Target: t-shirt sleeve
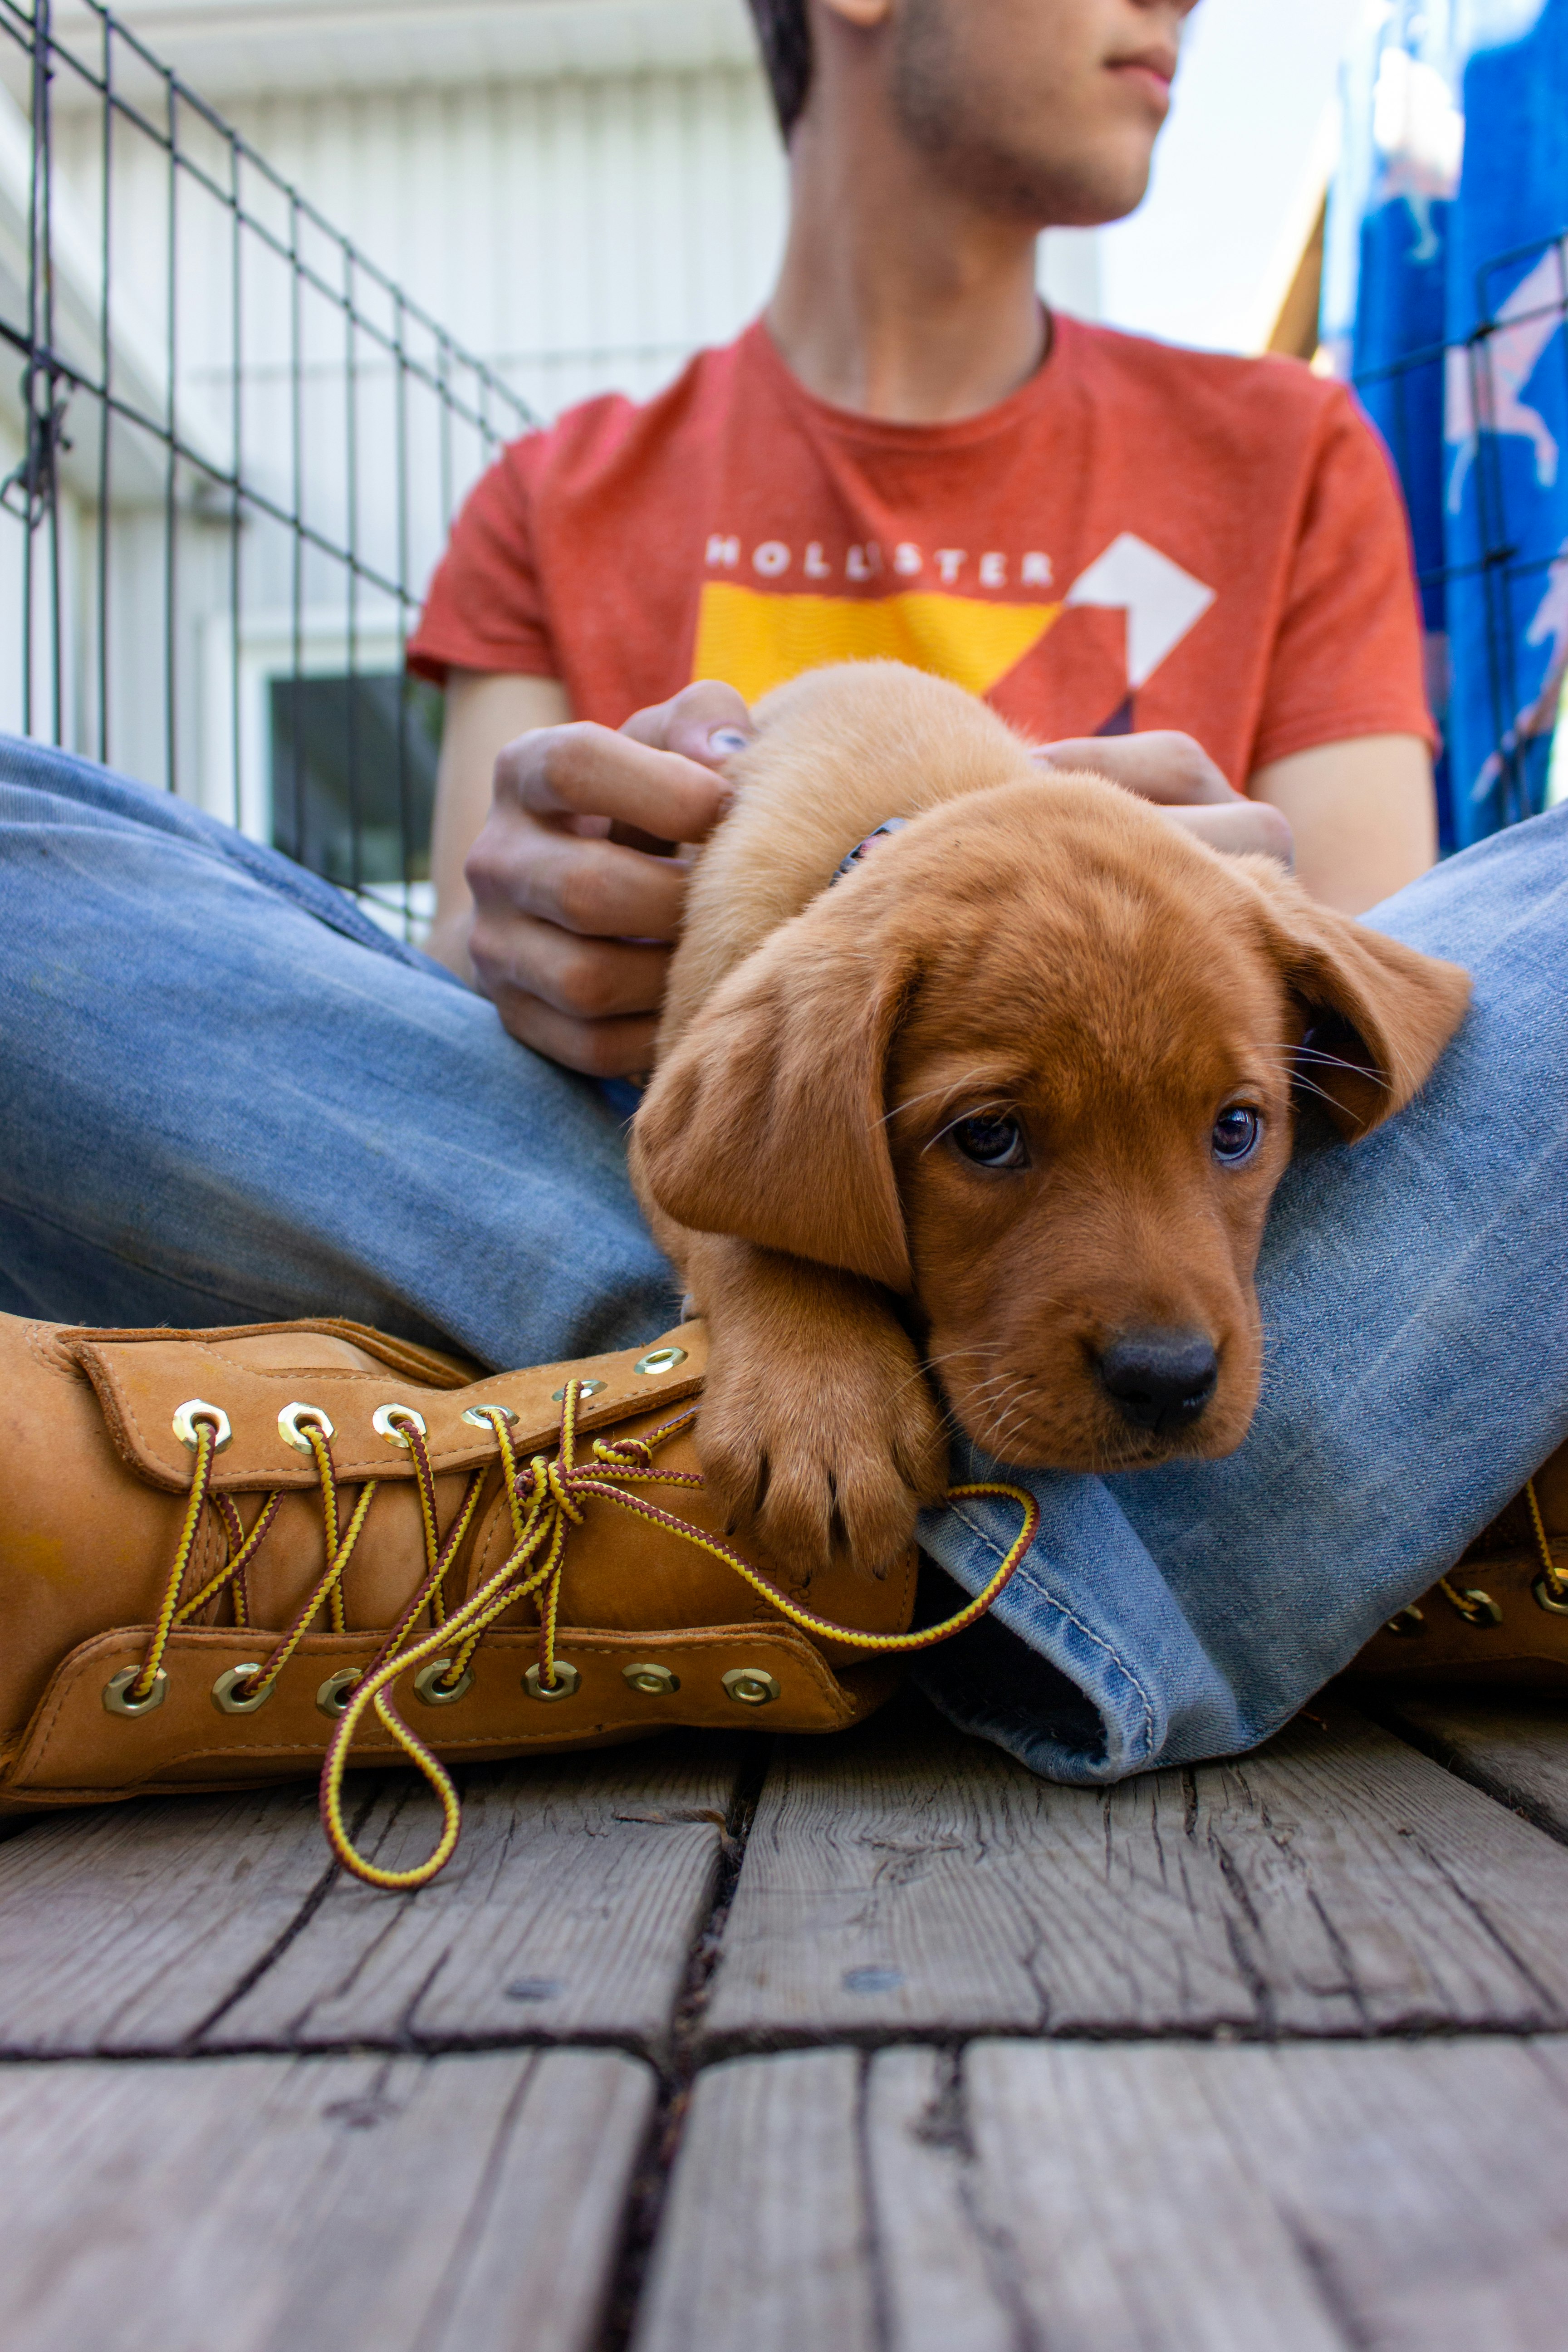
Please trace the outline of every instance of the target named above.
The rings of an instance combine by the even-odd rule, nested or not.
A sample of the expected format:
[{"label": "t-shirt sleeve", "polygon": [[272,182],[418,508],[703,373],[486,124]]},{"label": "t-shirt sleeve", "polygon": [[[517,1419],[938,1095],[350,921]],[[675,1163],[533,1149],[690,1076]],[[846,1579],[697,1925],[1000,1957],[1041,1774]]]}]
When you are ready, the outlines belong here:
[{"label": "t-shirt sleeve", "polygon": [[530,460],[545,436],[531,436],[508,446],[475,485],[454,523],[447,549],[431,581],[418,626],[408,644],[405,659],[410,671],[441,685],[451,668],[553,677],[562,674],[545,616],[535,559],[530,508]]},{"label": "t-shirt sleeve", "polygon": [[1253,752],[1252,770],[1319,745],[1374,734],[1405,733],[1437,742],[1424,691],[1422,636],[1409,530],[1401,494],[1385,449],[1351,394],[1342,391],[1327,412],[1297,542]]}]

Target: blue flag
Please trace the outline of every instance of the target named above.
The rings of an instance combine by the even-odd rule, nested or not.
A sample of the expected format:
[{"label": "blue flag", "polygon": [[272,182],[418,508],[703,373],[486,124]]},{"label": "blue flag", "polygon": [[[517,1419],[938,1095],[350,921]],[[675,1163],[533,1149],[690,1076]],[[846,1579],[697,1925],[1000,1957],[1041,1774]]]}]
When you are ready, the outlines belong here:
[{"label": "blue flag", "polygon": [[1343,76],[1343,155],[1331,195],[1323,308],[1323,340],[1337,372],[1352,379],[1394,456],[1409,506],[1426,633],[1429,695],[1446,741],[1438,783],[1444,846],[1459,847],[1543,806],[1568,646],[1568,0],[1375,0]]}]

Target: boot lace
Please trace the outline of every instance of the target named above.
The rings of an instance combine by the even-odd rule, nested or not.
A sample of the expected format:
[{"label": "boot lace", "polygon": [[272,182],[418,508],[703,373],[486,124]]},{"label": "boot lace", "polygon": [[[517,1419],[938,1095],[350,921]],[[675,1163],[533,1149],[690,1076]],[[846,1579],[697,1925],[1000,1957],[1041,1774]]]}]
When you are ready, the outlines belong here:
[{"label": "boot lace", "polygon": [[[542,1694],[562,1695],[567,1686],[555,1649],[567,1548],[589,1498],[601,1498],[675,1535],[730,1568],[788,1622],[811,1635],[884,1656],[922,1651],[954,1637],[989,1611],[1027,1551],[1038,1528],[1039,1507],[1025,1488],[991,1481],[951,1487],[948,1503],[992,1497],[1014,1501],[1024,1514],[1019,1533],[980,1592],[941,1623],[901,1634],[868,1633],[830,1622],[779,1590],[729,1544],[647,1497],[639,1488],[701,1489],[702,1474],[660,1467],[654,1455],[697,1419],[695,1403],[642,1437],[593,1441],[590,1456],[579,1459],[577,1424],[584,1384],[571,1380],[563,1390],[557,1454],[519,1462],[505,1406],[473,1407],[495,1437],[511,1524],[512,1548],[502,1564],[458,1606],[448,1607],[444,1584],[470,1528],[491,1465],[477,1468],[447,1529],[441,1532],[424,1421],[411,1407],[383,1407],[377,1424],[413,1458],[426,1571],[368,1667],[350,1684],[321,1772],[321,1811],[326,1837],[342,1867],[375,1888],[403,1892],[428,1885],[450,1858],[461,1830],[460,1802],[447,1768],[395,1710],[392,1685],[411,1672],[437,1701],[459,1696],[484,1634],[510,1608],[532,1600],[539,1618],[539,1660],[528,1681]],[[277,1517],[282,1493],[269,1494],[247,1532],[230,1496],[210,1491],[220,1428],[213,1408],[191,1406],[195,1462],[182,1529],[146,1654],[124,1695],[135,1712],[153,1701],[171,1636],[228,1589],[237,1626],[251,1622],[247,1575]],[[382,1726],[427,1781],[442,1811],[441,1832],[426,1858],[405,1869],[387,1869],[357,1849],[344,1818],[342,1786],[357,1731],[372,1709]],[[243,1713],[260,1706],[322,1611],[332,1631],[345,1631],[342,1584],[378,1488],[366,1481],[344,1527],[327,1417],[303,1405],[291,1409],[294,1424],[313,1457],[323,1520],[324,1569],[259,1670],[232,1685]],[[225,1533],[228,1558],[194,1596],[180,1601],[204,1515],[210,1503]]]}]

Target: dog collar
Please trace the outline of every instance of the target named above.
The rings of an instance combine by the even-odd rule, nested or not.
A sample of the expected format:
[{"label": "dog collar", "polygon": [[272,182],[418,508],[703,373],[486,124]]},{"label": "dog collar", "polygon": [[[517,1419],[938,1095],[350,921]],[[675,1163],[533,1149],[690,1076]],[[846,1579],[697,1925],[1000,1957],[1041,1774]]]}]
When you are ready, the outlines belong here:
[{"label": "dog collar", "polygon": [[893,817],[884,821],[848,852],[837,867],[828,884],[830,887],[850,872],[864,859],[877,839],[905,828],[909,821],[902,818]]}]

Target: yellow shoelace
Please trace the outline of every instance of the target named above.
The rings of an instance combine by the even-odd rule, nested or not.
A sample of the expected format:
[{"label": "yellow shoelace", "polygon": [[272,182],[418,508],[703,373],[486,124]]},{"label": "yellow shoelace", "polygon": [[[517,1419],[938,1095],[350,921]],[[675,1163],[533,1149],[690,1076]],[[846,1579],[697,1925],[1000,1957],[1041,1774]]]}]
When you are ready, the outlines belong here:
[{"label": "yellow shoelace", "polygon": [[1533,1479],[1526,1482],[1524,1492],[1531,1518],[1535,1547],[1542,1573],[1537,1583],[1537,1598],[1544,1591],[1550,1602],[1559,1611],[1568,1602],[1568,1581],[1558,1569],[1548,1538]]},{"label": "yellow shoelace", "polygon": [[[444,1581],[468,1533],[488,1472],[476,1469],[445,1536],[439,1530],[434,1476],[419,1416],[390,1406],[385,1420],[414,1461],[426,1552],[426,1575],[370,1664],[352,1684],[322,1764],[320,1801],[325,1834],[342,1866],[372,1886],[398,1892],[428,1885],[452,1855],[460,1830],[460,1802],[445,1766],[395,1710],[391,1686],[404,1675],[431,1669],[438,1696],[457,1696],[485,1633],[512,1605],[532,1597],[540,1616],[539,1687],[550,1693],[561,1688],[555,1645],[567,1546],[589,1497],[600,1497],[668,1531],[731,1568],[787,1621],[810,1634],[870,1653],[893,1655],[928,1649],[964,1631],[992,1606],[1028,1549],[1038,1527],[1038,1506],[1026,1489],[981,1481],[949,1489],[949,1503],[990,1497],[1015,1501],[1024,1513],[1021,1529],[986,1585],[963,1609],[936,1625],[903,1634],[869,1633],[837,1624],[795,1602],[723,1541],[626,1487],[702,1488],[701,1474],[659,1469],[655,1450],[693,1423],[699,1408],[690,1406],[641,1439],[595,1440],[590,1462],[577,1461],[577,1420],[583,1383],[573,1380],[563,1391],[558,1454],[519,1464],[505,1407],[479,1408],[495,1435],[515,1541],[504,1563],[456,1610],[446,1606]],[[209,1492],[218,1434],[216,1422],[192,1410],[197,1455],[182,1532],[146,1657],[125,1696],[139,1706],[152,1697],[172,1633],[229,1587],[238,1626],[250,1622],[247,1572],[275,1519],[282,1495],[268,1495],[247,1534],[229,1496]],[[384,1727],[428,1782],[443,1811],[440,1837],[426,1860],[403,1870],[387,1870],[358,1852],[343,1819],[342,1780],[356,1730],[372,1706]],[[369,1480],[343,1529],[329,1435],[299,1407],[295,1421],[314,1458],[323,1515],[325,1569],[259,1672],[236,1692],[258,1707],[323,1607],[334,1632],[345,1631],[342,1584],[378,1487]],[[209,1500],[225,1530],[229,1554],[223,1567],[185,1603],[178,1600]],[[429,1629],[414,1639],[414,1628],[427,1608]]]}]

